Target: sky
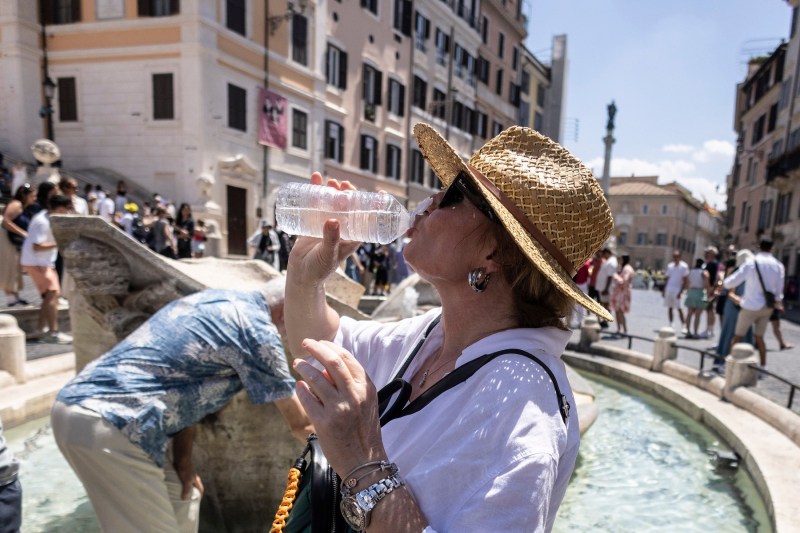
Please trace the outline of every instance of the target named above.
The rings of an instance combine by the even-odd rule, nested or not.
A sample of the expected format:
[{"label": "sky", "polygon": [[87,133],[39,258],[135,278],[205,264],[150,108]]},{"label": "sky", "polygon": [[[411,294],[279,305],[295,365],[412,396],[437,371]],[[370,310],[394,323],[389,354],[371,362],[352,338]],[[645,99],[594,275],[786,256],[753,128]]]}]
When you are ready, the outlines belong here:
[{"label": "sky", "polygon": [[602,176],[608,104],[613,100],[617,108],[611,166],[611,176],[658,175],[660,184],[676,181],[689,189],[698,198],[721,210],[725,208],[725,183],[732,166],[737,137],[733,128],[736,85],[745,79],[748,58],[770,54],[784,38],[788,42],[792,9],[785,0],[529,0],[528,48],[539,58],[549,62],[553,35],[566,33],[568,61],[566,107],[561,143],[593,169],[598,179]]}]

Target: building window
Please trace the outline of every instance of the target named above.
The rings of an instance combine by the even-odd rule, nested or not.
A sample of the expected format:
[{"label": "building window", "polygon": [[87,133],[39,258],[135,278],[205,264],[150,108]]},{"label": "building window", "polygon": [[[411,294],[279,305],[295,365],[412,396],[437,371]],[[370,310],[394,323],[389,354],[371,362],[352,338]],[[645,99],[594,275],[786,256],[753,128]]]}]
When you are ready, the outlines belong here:
[{"label": "building window", "polygon": [[241,35],[245,35],[246,19],[246,0],[226,0],[226,27],[231,30]]},{"label": "building window", "polygon": [[342,163],[343,162],[344,144],[344,128],[339,124],[328,119],[325,123],[325,157]]},{"label": "building window", "polygon": [[432,115],[437,118],[444,119],[446,112],[446,98],[444,92],[434,88],[433,93],[433,106]]},{"label": "building window", "polygon": [[756,120],[753,126],[752,134],[751,145],[755,145],[763,138],[764,134],[764,130],[766,119],[766,113]]},{"label": "building window", "polygon": [[489,76],[490,64],[488,60],[484,58],[479,56],[477,60],[477,68],[476,66],[477,74],[477,78],[484,84],[488,85],[489,81]]},{"label": "building window", "polygon": [[516,71],[518,69],[519,59],[519,51],[518,47],[514,46],[512,49],[512,70]]},{"label": "building window", "polygon": [[363,67],[362,94],[363,100],[368,104],[377,105],[381,105],[381,99],[382,73],[373,67],[365,63]]},{"label": "building window", "polygon": [[74,76],[67,78],[57,78],[59,114],[59,121],[64,122],[73,122],[78,120],[77,105],[76,84]]},{"label": "building window", "polygon": [[411,181],[420,185],[424,184],[424,159],[421,152],[416,149],[412,150],[411,167]]},{"label": "building window", "polygon": [[661,215],[667,215],[668,213],[668,207],[666,204],[662,204],[661,207]]},{"label": "building window", "polygon": [[442,31],[441,29],[437,28],[436,33],[436,60],[437,64],[442,65],[446,64],[445,60],[449,52],[450,46],[450,39],[449,35]]},{"label": "building window", "polygon": [[347,71],[347,53],[341,50],[334,45],[328,44],[326,58],[326,79],[328,84],[333,86],[342,90],[346,89]]},{"label": "building window", "polygon": [[646,245],[647,243],[647,233],[645,232],[638,232],[637,235],[637,245]]},{"label": "building window", "polygon": [[537,111],[535,112],[534,113],[534,129],[537,131],[541,132],[543,128],[543,121],[544,121],[542,112]]},{"label": "building window", "polygon": [[292,60],[300,64],[308,66],[308,19],[301,15],[294,15],[291,20],[292,24]]},{"label": "building window", "polygon": [[745,232],[749,232],[749,227],[751,215],[752,207],[751,205],[744,204],[746,205],[746,209],[744,211],[744,230]]},{"label": "building window", "polygon": [[361,0],[361,7],[366,9],[371,12],[377,16],[378,14],[378,0]]},{"label": "building window", "polygon": [[488,44],[489,22],[488,16],[482,16],[481,32],[482,40],[483,44]]},{"label": "building window", "polygon": [[293,109],[292,118],[292,146],[298,148],[305,150],[307,149],[307,137],[308,115],[306,112],[297,109]]},{"label": "building window", "polygon": [[462,103],[455,100],[452,105],[452,113],[450,122],[455,128],[463,129],[463,111],[464,107]]},{"label": "building window", "polygon": [[751,157],[749,160],[748,170],[747,177],[747,183],[752,184],[756,182],[757,168],[758,164],[756,159]]},{"label": "building window", "polygon": [[426,110],[427,85],[426,81],[419,77],[414,75],[413,98],[412,105],[422,110]]},{"label": "building window", "polygon": [[81,0],[41,0],[41,12],[42,22],[49,25],[74,23],[75,22],[80,22],[81,18]]},{"label": "building window", "polygon": [[504,129],[502,124],[501,123],[497,121],[493,121],[493,136],[496,136],[500,134],[503,130]]},{"label": "building window", "polygon": [[662,232],[658,232],[656,238],[656,245],[661,246],[665,246],[667,243],[667,234]]},{"label": "building window", "polygon": [[792,193],[790,192],[786,194],[779,194],[777,202],[776,215],[776,224],[783,224],[790,221],[790,217],[792,200]]},{"label": "building window", "polygon": [[389,112],[399,116],[404,116],[405,98],[405,87],[398,81],[394,79],[390,79],[389,82],[388,107]]},{"label": "building window", "polygon": [[476,118],[475,120],[476,124],[475,126],[476,134],[485,140],[487,138],[488,124],[488,118],[487,114],[476,110]]},{"label": "building window", "polygon": [[647,215],[649,211],[649,207],[647,204],[643,204],[645,205],[642,205],[642,213],[643,215]]},{"label": "building window", "polygon": [[369,171],[373,173],[377,173],[377,165],[378,157],[377,140],[370,135],[362,134],[361,136],[360,153],[360,169]]},{"label": "building window", "polygon": [[495,90],[497,95],[502,95],[503,77],[503,69],[498,69],[496,75],[496,88]]},{"label": "building window", "polygon": [[617,240],[617,244],[621,246],[623,246],[627,245],[627,236],[628,238],[627,232],[623,231],[621,231],[618,236]]},{"label": "building window", "polygon": [[760,204],[759,212],[758,227],[757,226],[758,231],[766,230],[771,227],[772,213],[772,207],[773,203],[772,200],[763,200]]},{"label": "building window", "polygon": [[392,144],[387,144],[386,167],[386,176],[400,181],[401,172],[400,174],[401,166],[401,156],[402,152],[400,147]]},{"label": "building window", "polygon": [[246,119],[247,115],[247,102],[246,104],[247,93],[246,89],[236,86],[232,84],[228,84],[228,126],[233,129],[239,130],[245,132],[247,131]]},{"label": "building window", "polygon": [[498,36],[498,56],[501,60],[504,56],[504,53],[505,37],[503,33],[499,33]]},{"label": "building window", "polygon": [[179,0],[138,0],[138,17],[144,17],[149,16],[153,17],[174,15],[179,14]]},{"label": "building window", "polygon": [[521,99],[520,96],[520,86],[510,81],[509,86],[509,103],[515,107],[519,107]]},{"label": "building window", "polygon": [[411,36],[411,27],[412,11],[411,0],[395,0],[394,7],[394,12],[393,25],[394,29],[406,36]]},{"label": "building window", "polygon": [[545,105],[546,88],[543,84],[539,83],[537,86],[537,105],[543,108]]},{"label": "building window", "polygon": [[518,117],[519,125],[527,127],[530,127],[530,104],[524,100],[520,100],[519,112]]},{"label": "building window", "polygon": [[153,102],[153,120],[170,120],[174,119],[174,93],[173,74],[168,73],[162,74],[153,74],[152,78]]},{"label": "building window", "polygon": [[523,93],[528,94],[530,91],[530,73],[526,70],[523,69],[521,76],[521,89]]},{"label": "building window", "polygon": [[417,11],[415,22],[415,48],[423,52],[427,50],[425,43],[430,38],[430,20],[425,17],[418,12]]}]

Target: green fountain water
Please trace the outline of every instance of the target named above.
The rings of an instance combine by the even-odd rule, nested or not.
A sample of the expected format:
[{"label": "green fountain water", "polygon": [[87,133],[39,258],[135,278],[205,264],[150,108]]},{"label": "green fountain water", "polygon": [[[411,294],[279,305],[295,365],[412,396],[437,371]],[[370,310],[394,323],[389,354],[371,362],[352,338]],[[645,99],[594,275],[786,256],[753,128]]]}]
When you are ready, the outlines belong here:
[{"label": "green fountain water", "polygon": [[[716,464],[707,450],[725,447],[714,434],[666,403],[596,375],[582,373],[595,388],[600,415],[583,439],[577,467],[554,527],[555,532],[595,531],[619,533],[656,531],[707,532],[771,532],[765,508],[744,468],[733,469]],[[56,448],[46,417],[8,431],[9,444],[21,461],[21,478],[24,493],[23,528],[24,533],[93,533],[99,531],[91,506],[81,485]]]}]

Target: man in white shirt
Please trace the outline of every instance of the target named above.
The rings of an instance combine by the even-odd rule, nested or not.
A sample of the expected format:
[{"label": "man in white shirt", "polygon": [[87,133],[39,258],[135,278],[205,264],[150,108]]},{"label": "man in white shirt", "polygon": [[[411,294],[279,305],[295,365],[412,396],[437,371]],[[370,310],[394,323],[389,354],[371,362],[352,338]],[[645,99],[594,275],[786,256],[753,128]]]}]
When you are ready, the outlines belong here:
[{"label": "man in white shirt", "polygon": [[677,308],[682,329],[686,328],[685,319],[681,305],[681,294],[687,288],[689,269],[687,263],[681,260],[681,254],[680,250],[673,250],[673,261],[667,266],[666,273],[666,281],[663,294],[664,298],[664,304],[668,309],[668,317],[671,326],[674,318],[673,308]]},{"label": "man in white shirt", "polygon": [[106,194],[103,199],[98,199],[98,204],[97,210],[100,217],[110,223],[114,223],[115,205],[115,201],[111,197]]},{"label": "man in white shirt", "polygon": [[[754,334],[755,343],[759,352],[761,365],[766,366],[766,346],[764,340],[764,334],[771,315],[774,309],[781,309],[782,305],[785,270],[783,264],[771,254],[773,242],[764,238],[759,244],[759,252],[723,281],[723,286],[727,289],[734,288],[744,282],[745,286],[744,292],[741,302],[741,310],[738,317],[731,346],[741,341],[750,327],[755,323]],[[774,294],[774,306],[769,306],[765,291]]]},{"label": "man in white shirt", "polygon": [[71,206],[70,212],[79,215],[88,216],[89,214],[88,204],[86,200],[77,195],[78,187],[77,181],[73,178],[62,177],[61,181],[59,183],[59,188],[63,195],[67,196],[71,201],[72,205]]},{"label": "man in white shirt", "polygon": [[58,250],[56,242],[50,226],[49,214],[67,214],[72,204],[69,198],[60,194],[52,196],[49,200],[49,209],[40,211],[31,221],[28,228],[28,234],[23,244],[21,252],[21,265],[34,283],[42,297],[38,326],[45,336],[41,339],[45,342],[61,344],[68,344],[72,342],[72,337],[58,331],[58,307],[61,290],[59,279],[55,267],[55,263]]}]

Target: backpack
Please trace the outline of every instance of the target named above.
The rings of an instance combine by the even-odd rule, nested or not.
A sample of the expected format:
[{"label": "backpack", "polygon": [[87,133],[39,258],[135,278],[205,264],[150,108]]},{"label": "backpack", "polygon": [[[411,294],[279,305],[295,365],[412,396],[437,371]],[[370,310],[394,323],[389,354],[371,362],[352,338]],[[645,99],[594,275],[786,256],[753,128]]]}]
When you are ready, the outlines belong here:
[{"label": "backpack", "polygon": [[149,233],[142,220],[138,217],[134,217],[132,224],[132,235],[134,239],[143,244],[147,242],[149,237]]}]

